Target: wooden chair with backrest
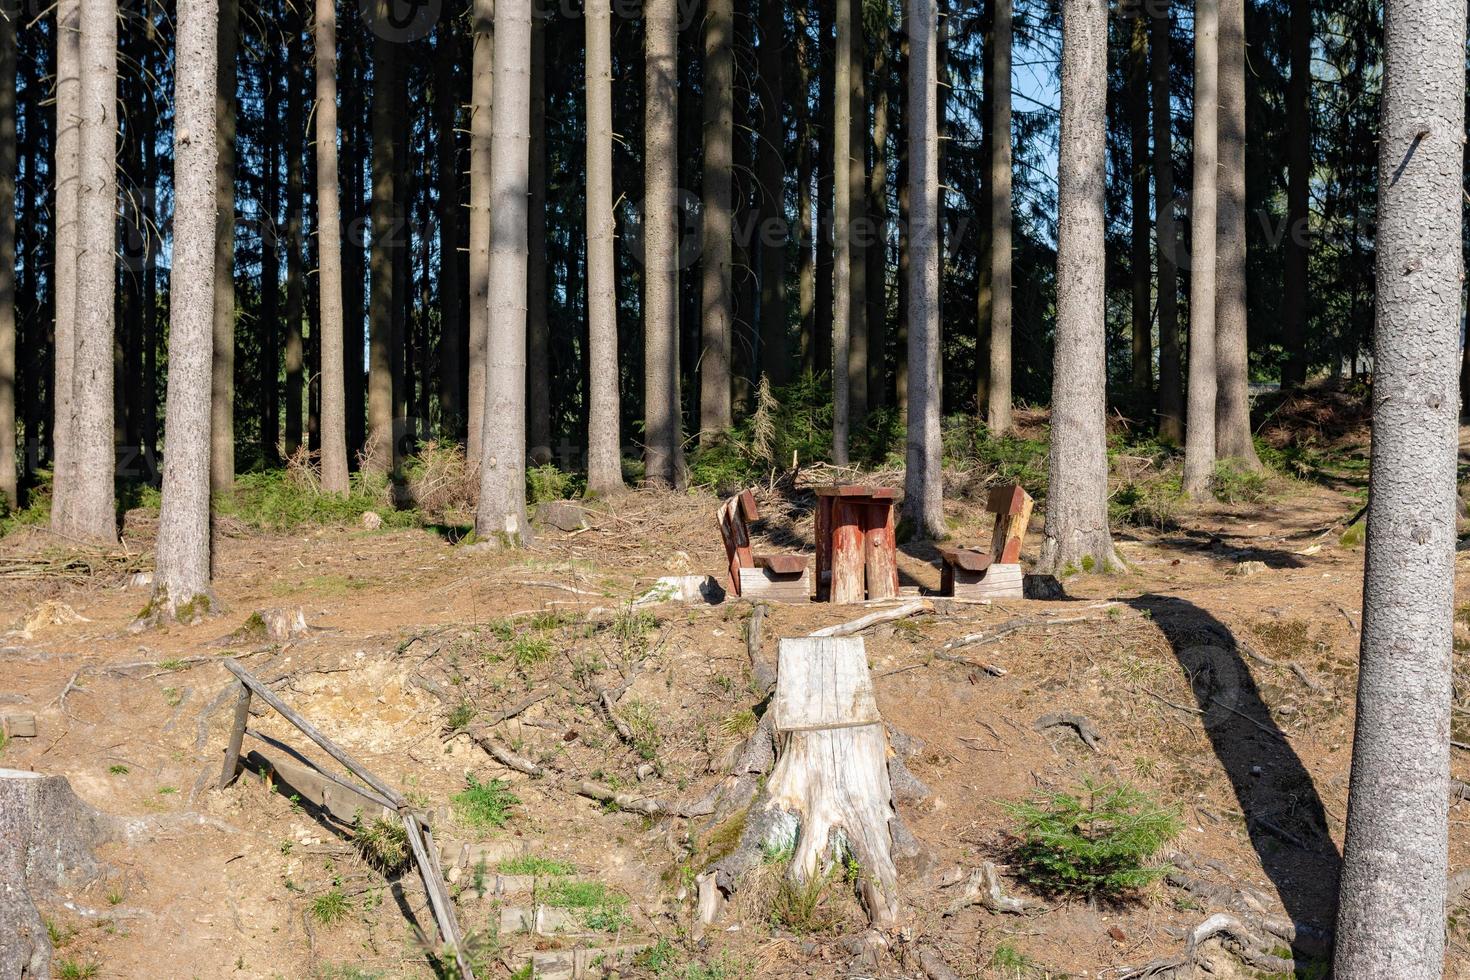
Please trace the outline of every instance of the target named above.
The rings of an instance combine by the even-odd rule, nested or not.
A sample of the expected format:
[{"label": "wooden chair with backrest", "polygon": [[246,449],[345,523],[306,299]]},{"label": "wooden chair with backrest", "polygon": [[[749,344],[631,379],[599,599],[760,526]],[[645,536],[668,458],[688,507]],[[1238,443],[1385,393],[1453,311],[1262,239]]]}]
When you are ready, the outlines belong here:
[{"label": "wooden chair with backrest", "polygon": [[985,509],[996,516],[989,549],[945,547],[939,549],[943,563],[941,591],[944,595],[965,598],[1021,598],[1024,594],[1024,577],[1019,563],[1021,548],[1035,502],[1021,486],[1012,484],[991,489]]},{"label": "wooden chair with backrest", "polygon": [[800,554],[753,554],[748,523],[760,519],[754,495],[748,489],[725,501],[717,511],[717,520],[726,549],[732,591],[736,596],[767,599],[783,602],[807,602],[811,593],[811,580],[808,556]]}]

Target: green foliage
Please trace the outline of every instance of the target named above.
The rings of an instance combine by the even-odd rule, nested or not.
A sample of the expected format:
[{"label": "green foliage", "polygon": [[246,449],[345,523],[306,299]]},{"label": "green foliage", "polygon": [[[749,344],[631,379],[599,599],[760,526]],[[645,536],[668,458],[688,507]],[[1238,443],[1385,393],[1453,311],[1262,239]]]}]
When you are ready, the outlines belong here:
[{"label": "green foliage", "polygon": [[1127,482],[1109,499],[1110,523],[1165,530],[1174,525],[1178,513],[1186,500],[1178,473],[1174,472],[1153,479]]},{"label": "green foliage", "polygon": [[517,666],[523,668],[528,668],[544,662],[552,657],[553,649],[549,640],[545,636],[523,634],[514,638],[509,645],[510,653]]},{"label": "green foliage", "polygon": [[837,928],[841,918],[831,906],[830,898],[831,886],[835,879],[835,870],[809,876],[802,882],[792,881],[789,875],[783,875],[773,896],[770,911],[771,923],[798,935],[829,934]]},{"label": "green foliage", "polygon": [[476,714],[475,707],[468,702],[463,702],[449,712],[445,724],[450,731],[459,731],[467,728],[474,719]]},{"label": "green foliage", "polygon": [[1034,969],[1034,965],[1031,959],[1008,942],[1003,942],[997,946],[992,955],[990,965],[1004,977],[1019,977]]},{"label": "green foliage", "polygon": [[1054,793],[1032,802],[1005,805],[1005,809],[1019,821],[1017,862],[1026,880],[1047,892],[1122,897],[1157,880],[1170,868],[1149,863],[1160,848],[1177,835],[1183,826],[1176,811],[1159,806],[1142,792],[1124,783],[1099,784],[1087,779],[1078,794]]},{"label": "green foliage", "polygon": [[617,932],[631,923],[631,917],[627,910],[629,902],[626,896],[609,888],[603,882],[574,880],[564,877],[554,877],[538,895],[538,899],[547,906],[569,910],[576,914],[588,928],[598,931]]},{"label": "green foliage", "polygon": [[366,970],[349,964],[325,964],[317,972],[318,980],[383,980],[387,975],[380,972]]},{"label": "green foliage", "polygon": [[633,698],[622,711],[623,718],[632,734],[632,746],[642,759],[651,761],[655,759],[662,739],[659,729],[655,710],[645,702]]},{"label": "green foliage", "polygon": [[99,964],[88,962],[84,963],[73,959],[63,958],[56,965],[56,976],[61,980],[90,980],[99,976],[100,970]]},{"label": "green foliage", "polygon": [[405,829],[401,822],[378,817],[364,823],[359,815],[355,821],[356,835],[354,840],[365,860],[374,867],[387,874],[392,874],[407,865],[410,850]]},{"label": "green foliage", "polygon": [[701,960],[693,957],[665,938],[637,955],[636,965],[657,980],[738,980],[754,975],[754,968],[750,963],[723,952],[714,960]]},{"label": "green foliage", "polygon": [[50,522],[51,500],[51,487],[48,474],[42,474],[43,482],[31,488],[25,495],[26,506],[19,509],[12,509],[4,498],[0,498],[0,538],[29,527],[47,526]]},{"label": "green foliage", "polygon": [[1265,472],[1246,469],[1233,460],[1220,460],[1216,464],[1211,482],[1211,490],[1218,500],[1227,504],[1248,503],[1257,503],[1264,499],[1267,491],[1267,476]]},{"label": "green foliage", "polygon": [[520,803],[520,799],[510,792],[506,781],[492,780],[486,783],[479,782],[473,774],[466,775],[467,789],[451,797],[451,801],[460,819],[469,826],[480,829],[503,828],[509,820],[509,809]]},{"label": "green foliage", "polygon": [[1043,439],[1033,439],[1012,435],[994,437],[985,425],[968,416],[952,416],[945,420],[942,431],[944,463],[949,466],[977,470],[994,474],[990,482],[997,484],[1019,483],[1037,500],[1044,498],[1049,482],[1049,444]]},{"label": "green foliage", "polygon": [[575,496],[581,482],[578,478],[559,469],[550,463],[539,466],[529,467],[526,472],[527,492],[528,503],[534,505],[545,502],[568,499]]},{"label": "green foliage", "polygon": [[312,917],[324,925],[333,925],[345,919],[350,911],[350,904],[344,894],[339,889],[335,888],[320,896],[312,902],[311,911]]},{"label": "green foliage", "polygon": [[362,473],[353,474],[350,494],[345,497],[321,492],[307,480],[300,479],[289,470],[270,470],[246,474],[237,479],[233,494],[218,495],[213,503],[217,514],[232,517],[254,527],[267,530],[283,530],[303,526],[346,526],[358,523],[363,512],[371,509],[382,517],[385,527],[405,527],[417,524],[419,517],[417,511],[396,509],[388,505],[390,495],[384,478]]},{"label": "green foliage", "polygon": [[1347,548],[1355,548],[1361,546],[1366,538],[1366,522],[1360,521],[1345,529],[1339,539],[1340,546]]},{"label": "green foliage", "polygon": [[530,855],[526,855],[501,862],[498,868],[500,874],[542,877],[560,877],[572,875],[576,870],[575,866],[569,863]]}]

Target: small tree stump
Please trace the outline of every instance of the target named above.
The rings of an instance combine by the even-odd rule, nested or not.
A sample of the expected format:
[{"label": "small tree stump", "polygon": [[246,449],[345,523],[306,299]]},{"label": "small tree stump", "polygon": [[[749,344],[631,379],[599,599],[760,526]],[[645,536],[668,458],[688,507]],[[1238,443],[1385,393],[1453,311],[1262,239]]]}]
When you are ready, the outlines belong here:
[{"label": "small tree stump", "polygon": [[850,855],[857,861],[861,875],[860,889],[874,925],[891,926],[898,916],[897,873],[893,859],[890,823],[895,816],[888,766],[888,737],[875,703],[862,638],[804,638],[782,640],[774,710],[779,754],[767,784],[768,808],[772,813],[766,844],[781,848],[794,846],[789,874],[799,882],[824,873]]},{"label": "small tree stump", "polygon": [[33,895],[47,895],[97,876],[100,870],[93,853],[95,848],[111,836],[109,820],[76,797],[65,777],[0,768],[0,978],[50,977],[51,946],[46,928],[33,902]]}]

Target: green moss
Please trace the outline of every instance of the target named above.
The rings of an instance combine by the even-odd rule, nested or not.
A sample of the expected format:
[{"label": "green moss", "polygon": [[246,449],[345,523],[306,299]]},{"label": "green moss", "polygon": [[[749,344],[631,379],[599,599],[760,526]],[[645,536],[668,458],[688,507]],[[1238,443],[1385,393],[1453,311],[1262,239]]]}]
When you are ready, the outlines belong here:
[{"label": "green moss", "polygon": [[1096,564],[1095,559],[1090,555],[1084,555],[1080,560],[1082,571],[1089,574],[1094,571]]},{"label": "green moss", "polygon": [[1356,548],[1362,545],[1366,538],[1366,522],[1360,521],[1346,528],[1338,540],[1341,547],[1348,548]]}]

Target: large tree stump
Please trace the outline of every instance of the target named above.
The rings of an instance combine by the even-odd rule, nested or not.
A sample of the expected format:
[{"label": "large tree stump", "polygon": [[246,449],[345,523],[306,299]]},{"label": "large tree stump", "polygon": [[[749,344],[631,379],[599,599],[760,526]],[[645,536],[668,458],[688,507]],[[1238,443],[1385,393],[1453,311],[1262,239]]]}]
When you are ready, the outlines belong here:
[{"label": "large tree stump", "polygon": [[779,754],[767,784],[767,808],[773,817],[766,825],[766,846],[794,848],[789,874],[798,881],[807,880],[851,856],[861,869],[860,890],[875,925],[890,926],[898,915],[897,880],[890,823],[896,818],[888,766],[888,735],[876,706],[862,638],[806,638],[781,640],[777,690],[773,707]]},{"label": "large tree stump", "polygon": [[64,777],[0,768],[0,980],[50,977],[51,948],[46,928],[35,907],[33,896],[47,896],[96,877],[100,870],[93,851],[111,835],[110,820],[77,798]]}]

